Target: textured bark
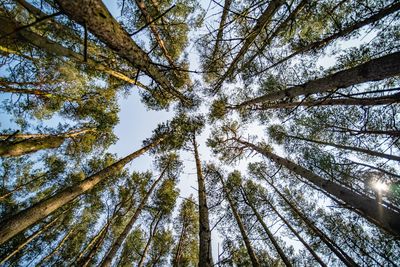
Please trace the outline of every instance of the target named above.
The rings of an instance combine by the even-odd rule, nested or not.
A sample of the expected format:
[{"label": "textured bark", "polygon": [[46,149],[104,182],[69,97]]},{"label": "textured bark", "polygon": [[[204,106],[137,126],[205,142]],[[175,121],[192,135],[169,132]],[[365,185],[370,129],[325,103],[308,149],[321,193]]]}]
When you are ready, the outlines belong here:
[{"label": "textured bark", "polygon": [[80,130],[74,131],[58,135],[34,134],[17,134],[13,136],[11,141],[7,140],[1,140],[3,138],[8,136],[0,135],[0,153],[0,157],[15,157],[32,153],[45,149],[52,149],[60,147],[65,140],[65,139],[75,137],[75,136],[87,133],[88,131],[92,131],[92,129],[84,129]]},{"label": "textured bark", "polygon": [[400,161],[400,156],[398,156],[386,154],[379,152],[361,148],[343,145],[327,142],[315,140],[310,139],[296,136],[288,135],[286,135],[287,137],[304,141],[323,145],[330,146],[341,149],[346,150],[358,152],[372,156],[379,157],[391,160]]},{"label": "textured bark", "polygon": [[258,19],[256,25],[251,29],[249,33],[246,37],[243,45],[235,57],[230,64],[226,71],[218,81],[218,82],[215,86],[215,90],[218,91],[222,85],[225,80],[233,74],[239,61],[246,53],[250,47],[254,42],[263,29],[267,28],[270,23],[272,18],[282,5],[283,5],[284,1],[280,0],[272,0],[266,9]]},{"label": "textured bark", "polygon": [[78,0],[74,1],[66,0],[56,0],[63,12],[78,23],[83,25],[110,48],[137,68],[153,79],[158,84],[172,95],[178,98],[185,104],[190,104],[191,101],[174,88],[172,84],[160,70],[151,60],[147,54],[134,42],[130,36],[116,20],[112,16],[101,0]]},{"label": "textured bark", "polygon": [[314,234],[316,234],[325,244],[346,266],[353,267],[358,266],[346,252],[345,252],[332,240],[316,226],[314,225],[312,221],[311,221],[293,204],[271,183],[266,179],[264,180],[267,181],[267,182],[284,201],[288,204],[291,209],[296,215],[300,217],[300,218]]},{"label": "textured bark", "polygon": [[327,266],[317,254],[310,246],[300,235],[290,224],[278,211],[270,202],[265,199],[268,204],[272,209],[284,223],[296,237],[304,246],[310,253],[314,258],[320,265],[320,266],[327,267]]},{"label": "textured bark", "polygon": [[400,237],[400,214],[391,210],[384,206],[379,204],[377,201],[366,196],[360,195],[341,185],[323,178],[295,163],[272,153],[253,144],[239,139],[234,139],[238,142],[263,155],[278,164],[282,165],[294,173],[304,178],[320,189],[326,192],[334,198],[345,203],[346,205],[354,210],[362,216],[381,229],[398,238]]},{"label": "textured bark", "polygon": [[147,193],[138,206],[133,215],[121,233],[117,238],[105,256],[100,266],[105,267],[111,266],[112,261],[124,241],[131,231],[136,221],[147,203],[149,198],[156,187],[157,185],[161,180],[164,176],[166,169],[166,167],[158,178],[152,185]]},{"label": "textured bark", "polygon": [[124,166],[147,151],[156,146],[164,139],[159,137],[159,139],[125,157],[100,171],[86,178],[77,184],[66,188],[60,191],[54,195],[18,213],[12,217],[2,221],[0,224],[0,244],[4,243],[11,238],[25,229],[43,219],[64,205],[70,202],[82,194],[95,187],[99,183],[105,180],[111,176],[116,172],[120,171]]},{"label": "textured bark", "polygon": [[192,145],[193,143],[194,154],[197,172],[198,188],[199,217],[199,267],[209,267],[213,266],[212,252],[211,241],[211,233],[209,219],[209,213],[207,203],[206,189],[205,184],[205,180],[202,172],[202,168],[199,155],[195,136],[193,136]]},{"label": "textured bark", "polygon": [[255,74],[257,75],[266,71],[292,58],[297,55],[313,50],[320,49],[326,46],[332,42],[339,38],[344,37],[353,32],[367,25],[375,23],[383,18],[400,10],[400,3],[395,3],[385,8],[373,15],[361,21],[355,23],[351,25],[346,28],[340,29],[340,31],[318,41],[309,44],[291,54],[287,56],[270,66]]},{"label": "textured bark", "polygon": [[340,71],[322,78],[314,80],[283,90],[266,94],[244,102],[236,106],[239,108],[252,105],[261,104],[264,102],[278,100],[286,98],[291,99],[298,96],[307,96],[311,94],[320,93],[347,87],[358,84],[373,81],[377,81],[392,77],[400,74],[400,52],[396,52],[379,58],[373,59],[367,62],[352,68]]},{"label": "textured bark", "polygon": [[[334,99],[312,100],[300,101],[292,102],[270,103],[264,103],[259,107],[255,108],[258,110],[264,110],[281,108],[283,109],[290,108],[294,108],[302,106],[305,107],[333,106],[337,105],[348,106],[368,106],[387,105],[396,103],[400,103],[400,93],[395,94],[391,95],[377,97],[365,98],[342,98]],[[227,109],[235,109],[241,107],[240,106],[228,106]]]},{"label": "textured bark", "polygon": [[290,262],[290,261],[287,257],[282,249],[279,245],[277,241],[268,227],[265,223],[262,217],[258,212],[254,205],[249,201],[247,196],[243,189],[243,192],[245,196],[245,202],[252,210],[254,214],[255,214],[258,221],[262,226],[269,239],[278,253],[281,258],[287,267],[289,267],[293,266]]},{"label": "textured bark", "polygon": [[100,71],[104,72],[116,78],[124,81],[128,83],[134,84],[146,89],[146,87],[125,75],[91,59],[87,58],[86,63],[84,60],[84,56],[77,53],[42,36],[28,29],[24,29],[16,31],[20,26],[16,21],[9,18],[0,17],[0,23],[3,27],[0,27],[0,33],[4,35],[12,32],[16,32],[12,35],[20,41],[26,42],[31,44],[49,53],[59,57],[67,57],[77,63],[82,64],[87,64],[91,68]]},{"label": "textured bark", "polygon": [[[228,201],[230,207],[235,219],[238,226],[244,242],[249,256],[252,263],[253,267],[257,267],[261,266],[257,257],[253,249],[249,238],[246,230],[239,213],[228,191],[221,175],[218,175],[219,178],[223,188],[224,193]],[[291,266],[290,264],[286,266]]]}]

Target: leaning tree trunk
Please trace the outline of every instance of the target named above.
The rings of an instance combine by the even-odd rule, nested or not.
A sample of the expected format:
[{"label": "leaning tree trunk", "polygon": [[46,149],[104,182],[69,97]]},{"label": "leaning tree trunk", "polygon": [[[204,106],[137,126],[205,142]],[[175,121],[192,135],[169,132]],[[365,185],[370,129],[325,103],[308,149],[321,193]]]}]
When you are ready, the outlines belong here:
[{"label": "leaning tree trunk", "polygon": [[291,171],[304,178],[334,198],[345,203],[345,204],[353,209],[362,216],[380,228],[397,237],[400,237],[400,214],[378,203],[373,199],[366,196],[360,195],[341,185],[331,181],[327,180],[295,163],[272,153],[253,144],[239,139],[234,139],[238,142],[263,155],[276,163],[284,166]]},{"label": "leaning tree trunk", "polygon": [[[158,226],[158,225],[161,220],[162,214],[159,212],[154,218],[151,224],[150,225],[149,239],[147,241],[144,249],[141,255],[141,257],[137,267],[142,267],[146,258],[147,254],[151,244],[152,240],[156,233]],[[153,227],[154,224],[154,229]]]},{"label": "leaning tree trunk", "polygon": [[148,145],[138,150],[98,172],[86,178],[77,184],[60,191],[54,195],[18,213],[12,217],[2,221],[0,224],[0,245],[4,243],[11,238],[25,229],[44,218],[64,205],[70,202],[79,196],[92,189],[99,183],[105,180],[115,173],[119,171],[127,164],[133,160],[159,144],[164,139],[161,137]]},{"label": "leaning tree trunk", "polygon": [[133,215],[121,233],[117,238],[114,243],[105,256],[101,264],[99,265],[102,267],[106,267],[111,266],[112,261],[124,241],[132,229],[137,219],[141,213],[143,209],[147,203],[148,200],[154,190],[156,186],[161,180],[163,178],[168,166],[163,170],[163,171],[156,181],[154,181],[154,182],[149,190],[144,197],[135,211]]},{"label": "leaning tree trunk", "polygon": [[183,104],[189,104],[192,102],[181,93],[175,89],[171,83],[155,64],[151,60],[149,56],[136,44],[128,33],[113,17],[101,0],[77,0],[73,1],[67,0],[56,0],[62,11],[78,23],[87,27],[91,32],[119,55],[141,71],[150,77],[158,84],[172,95],[181,100]]},{"label": "leaning tree trunk", "polygon": [[245,202],[252,210],[254,214],[255,214],[258,221],[260,223],[268,237],[271,242],[279,255],[287,267],[289,267],[293,266],[288,258],[285,254],[284,252],[271,232],[268,227],[265,223],[262,217],[259,213],[255,207],[248,199],[247,195],[243,190]]},{"label": "leaning tree trunk", "polygon": [[[8,138],[4,140],[0,140],[0,157],[15,157],[24,155],[46,149],[54,149],[60,147],[67,138],[71,138],[94,130],[92,129],[83,129],[76,131],[71,131],[63,134],[53,135],[42,134],[24,135],[17,135],[19,134],[9,136],[11,140],[7,140]],[[5,136],[4,135],[0,135],[0,139]]]},{"label": "leaning tree trunk", "polygon": [[285,202],[297,216],[299,216],[302,221],[306,224],[309,229],[321,239],[324,243],[345,265],[349,267],[353,267],[358,266],[350,256],[345,252],[331,239],[316,226],[293,204],[271,183],[266,178],[265,180]]},{"label": "leaning tree trunk", "polygon": [[199,267],[209,267],[213,266],[212,252],[211,243],[211,233],[209,221],[209,213],[207,204],[207,200],[205,182],[204,176],[203,176],[201,164],[196,141],[194,133],[192,142],[194,151],[195,160],[197,173],[198,187],[199,216]]},{"label": "leaning tree trunk", "polygon": [[275,207],[275,206],[270,203],[267,199],[264,199],[272,209],[284,223],[296,237],[304,246],[310,253],[319,264],[324,267],[328,267],[327,266],[317,254],[310,246],[300,235],[290,224],[279,212]]},{"label": "leaning tree trunk", "polygon": [[372,24],[378,21],[387,16],[396,12],[400,9],[400,3],[395,3],[381,10],[375,14],[361,21],[359,21],[345,28],[339,30],[338,32],[318,41],[311,43],[303,47],[291,54],[287,56],[270,66],[255,74],[257,75],[270,69],[292,58],[297,55],[313,50],[319,49],[324,47],[330,43],[338,39],[339,38],[344,37],[353,32],[367,25]]},{"label": "leaning tree trunk", "polygon": [[343,70],[319,79],[314,80],[283,90],[266,94],[243,102],[235,107],[238,108],[249,106],[260,105],[265,102],[278,100],[287,98],[291,99],[298,96],[307,96],[311,94],[327,92],[327,91],[339,89],[366,82],[383,80],[383,79],[392,77],[400,74],[400,52],[397,52],[378,58],[369,61],[349,69]]},{"label": "leaning tree trunk", "polygon": [[287,137],[295,139],[304,141],[323,145],[330,146],[341,149],[346,150],[358,152],[372,156],[379,157],[391,160],[400,161],[400,156],[391,155],[379,152],[361,148],[343,145],[327,142],[315,140],[310,139],[296,136],[288,135],[286,135]]},{"label": "leaning tree trunk", "polygon": [[[251,243],[244,225],[236,207],[227,189],[224,181],[222,175],[219,174],[218,176],[222,185],[222,188],[228,201],[230,207],[238,226],[244,242],[249,256],[252,263],[253,267],[257,267],[261,266],[257,257],[252,247]],[[292,265],[286,265],[290,267]]]},{"label": "leaning tree trunk", "polygon": [[256,24],[250,31],[246,37],[243,45],[240,50],[230,64],[226,71],[218,81],[215,86],[215,90],[218,91],[222,85],[225,80],[232,75],[239,61],[246,53],[250,47],[254,42],[259,34],[271,23],[272,19],[275,14],[284,3],[284,1],[280,0],[271,0],[267,8],[258,19]]},{"label": "leaning tree trunk", "polygon": [[[283,109],[296,108],[301,106],[304,107],[336,106],[336,105],[347,106],[366,106],[387,105],[400,102],[400,93],[395,94],[377,97],[365,98],[347,98],[327,99],[323,99],[300,101],[292,102],[270,103],[263,103],[260,107],[256,107],[256,110],[265,110],[276,109],[280,108]],[[238,106],[227,106],[228,109],[235,109],[240,108],[239,104]]]}]

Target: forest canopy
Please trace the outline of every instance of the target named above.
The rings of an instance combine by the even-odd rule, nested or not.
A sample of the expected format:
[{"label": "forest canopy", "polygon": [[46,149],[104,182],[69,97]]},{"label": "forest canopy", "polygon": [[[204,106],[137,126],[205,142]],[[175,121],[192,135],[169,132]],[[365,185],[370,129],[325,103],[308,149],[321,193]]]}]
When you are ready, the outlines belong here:
[{"label": "forest canopy", "polygon": [[[93,0],[0,0],[0,177],[0,266],[172,266],[176,267],[247,266],[400,266],[400,0]],[[122,120],[122,114],[128,114],[129,122]],[[130,148],[128,153],[122,152],[121,147]],[[123,138],[117,128],[130,138]]]}]

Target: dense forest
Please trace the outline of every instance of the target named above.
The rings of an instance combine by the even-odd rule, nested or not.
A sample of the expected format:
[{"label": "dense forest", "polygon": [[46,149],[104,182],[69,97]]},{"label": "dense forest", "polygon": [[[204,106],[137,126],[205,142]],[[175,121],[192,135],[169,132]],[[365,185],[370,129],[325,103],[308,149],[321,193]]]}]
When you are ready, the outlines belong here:
[{"label": "dense forest", "polygon": [[[0,0],[0,236],[0,266],[172,266],[177,267],[252,266],[400,266],[400,0],[103,0]],[[171,119],[157,123],[143,115],[153,130],[145,139],[123,141],[130,152],[122,155],[110,149],[121,141],[115,130],[120,123],[120,112],[134,113],[139,109],[149,113],[168,114]],[[140,105],[121,108],[121,101],[134,95],[140,99]],[[134,132],[143,132],[144,126],[132,119],[130,123]],[[148,157],[150,167],[143,171],[138,160]]]}]

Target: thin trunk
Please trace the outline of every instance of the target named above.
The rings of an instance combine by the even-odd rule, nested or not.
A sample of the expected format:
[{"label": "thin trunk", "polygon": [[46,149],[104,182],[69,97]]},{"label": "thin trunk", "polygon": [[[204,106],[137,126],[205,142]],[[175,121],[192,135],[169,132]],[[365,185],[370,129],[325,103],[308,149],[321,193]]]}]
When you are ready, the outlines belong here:
[{"label": "thin trunk", "polygon": [[[61,57],[67,57],[72,60],[80,64],[87,64],[91,68],[100,71],[104,72],[116,78],[124,81],[128,83],[134,84],[146,89],[146,87],[125,75],[89,58],[85,63],[83,55],[81,55],[38,34],[28,29],[23,29],[16,32],[15,34],[18,39],[34,45],[35,46],[51,54]],[[7,34],[11,32],[15,32],[20,26],[17,22],[9,18],[0,17],[0,23],[2,26],[0,29],[0,34]]]},{"label": "thin trunk", "polygon": [[369,135],[386,135],[394,137],[400,137],[400,131],[396,130],[362,130],[354,129],[343,127],[338,126],[334,125],[326,125],[326,127],[330,128],[339,129],[337,130],[333,130],[333,132],[338,132],[342,133],[346,132],[350,134],[351,135],[360,135],[364,134]]},{"label": "thin trunk", "polygon": [[267,28],[271,22],[272,18],[279,9],[285,2],[281,0],[272,0],[266,9],[258,19],[256,25],[250,30],[249,34],[245,37],[245,41],[243,45],[240,50],[234,58],[226,71],[218,81],[218,82],[215,86],[217,92],[222,85],[225,80],[232,75],[239,61],[246,53],[250,47],[254,42],[263,29]]},{"label": "thin trunk", "polygon": [[120,171],[123,167],[137,157],[138,157],[159,144],[163,140],[163,136],[153,142],[118,161],[98,172],[86,178],[77,184],[60,191],[53,196],[41,201],[38,203],[20,212],[12,217],[2,221],[0,224],[0,245],[4,243],[15,235],[48,216],[59,208],[83,194],[111,176],[116,172]]},{"label": "thin trunk", "polygon": [[325,244],[338,258],[342,260],[342,261],[345,265],[350,267],[354,266],[358,266],[346,252],[345,252],[332,240],[316,226],[293,204],[270,182],[266,179],[265,180],[275,191],[289,206],[294,213],[300,217],[302,221],[306,224],[308,228],[312,230]]},{"label": "thin trunk", "polygon": [[276,36],[286,29],[286,28],[292,20],[294,20],[297,15],[302,11],[306,4],[310,3],[312,1],[308,0],[302,0],[296,7],[282,23],[276,28],[274,32],[270,34],[262,44],[262,45],[254,55],[244,63],[240,70],[242,70],[246,69],[251,62],[258,56],[263,53],[266,47],[273,41]]},{"label": "thin trunk", "polygon": [[289,223],[278,211],[269,201],[265,199],[268,204],[272,209],[285,224],[296,237],[304,246],[310,253],[319,264],[324,267],[328,267],[327,266],[317,254],[310,246],[300,235]]},{"label": "thin trunk", "polygon": [[177,250],[175,254],[174,258],[172,262],[174,267],[180,267],[180,263],[181,251],[183,241],[186,231],[186,226],[187,225],[183,224],[180,235],[177,247]]},{"label": "thin trunk", "polygon": [[[264,103],[255,109],[259,110],[264,110],[281,108],[284,109],[300,107],[300,106],[307,107],[332,106],[340,105],[343,106],[366,106],[389,105],[395,103],[400,103],[400,93],[396,93],[396,94],[384,96],[367,98],[347,98],[333,99],[313,100],[299,101],[293,102],[271,103]],[[234,109],[239,108],[239,106],[228,106],[227,109]]]},{"label": "thin trunk", "polygon": [[74,228],[71,228],[67,233],[57,245],[52,251],[52,252],[43,258],[36,266],[40,266],[45,262],[50,259],[53,255],[59,251],[59,250],[67,240],[72,233],[74,232]]},{"label": "thin trunk", "polygon": [[[44,177],[46,175],[38,175],[38,176],[25,183],[21,184],[18,186],[17,186],[11,190],[10,191],[6,190],[7,192],[0,196],[0,201],[2,201],[11,195],[20,190],[24,187],[39,179]],[[39,185],[41,185],[46,181],[44,181]]]},{"label": "thin trunk", "polygon": [[131,231],[137,219],[141,213],[147,202],[152,193],[156,187],[156,186],[161,180],[163,178],[168,166],[162,171],[162,172],[160,176],[158,178],[152,185],[147,193],[135,211],[129,222],[127,224],[124,229],[121,233],[117,238],[114,243],[111,247],[100,265],[102,267],[106,267],[111,266],[112,261],[124,241],[128,235]]},{"label": "thin trunk", "polygon": [[223,35],[223,31],[225,26],[226,20],[228,16],[229,11],[232,1],[233,0],[225,0],[224,3],[223,9],[219,26],[218,30],[214,47],[213,51],[211,55],[211,61],[213,62],[217,59],[215,58],[218,53],[220,49],[220,43],[222,39]]},{"label": "thin trunk", "polygon": [[195,136],[193,133],[193,138],[192,142],[193,146],[197,173],[198,186],[199,220],[199,267],[212,267],[213,265],[212,253],[211,240],[211,233],[209,219],[209,213],[207,203],[207,197],[206,193],[205,180],[202,171],[202,169]]},{"label": "thin trunk", "polygon": [[[257,257],[252,247],[251,243],[244,225],[236,207],[227,189],[224,181],[222,175],[218,175],[219,178],[222,185],[223,190],[230,206],[232,212],[239,228],[241,234],[247,250],[247,252],[249,256],[252,263],[253,267],[255,266],[256,267],[261,266]],[[287,263],[286,265],[290,267],[292,266],[289,262],[289,266]],[[284,259],[285,263],[287,262]]]},{"label": "thin trunk", "polygon": [[[146,258],[152,239],[155,235],[157,230],[158,225],[161,220],[162,214],[161,216],[159,212],[154,218],[151,224],[150,225],[149,238],[141,255],[141,257],[137,267],[142,267]],[[154,229],[153,226],[153,224],[154,225]],[[155,223],[155,226],[154,224]]]},{"label": "thin trunk", "polygon": [[386,154],[379,152],[361,148],[343,145],[327,142],[309,139],[307,138],[299,137],[290,135],[286,135],[287,137],[304,141],[333,147],[345,150],[353,151],[363,153],[372,156],[379,157],[391,160],[400,161],[400,156],[398,156]]},{"label": "thin trunk", "polygon": [[255,74],[258,75],[292,58],[297,55],[313,50],[320,49],[326,46],[335,40],[339,38],[344,37],[353,32],[367,25],[372,24],[378,21],[387,16],[396,12],[400,9],[400,3],[396,3],[385,8],[384,8],[375,14],[346,28],[342,29],[335,33],[330,36],[315,42],[311,43],[289,55],[270,66]]},{"label": "thin trunk", "polygon": [[243,102],[235,107],[239,108],[258,104],[260,105],[268,101],[274,101],[287,98],[290,99],[300,96],[307,96],[311,94],[320,93],[347,87],[358,84],[373,81],[377,81],[392,77],[400,74],[400,52],[397,52],[378,58],[369,61],[352,68],[340,71],[322,78],[314,80],[283,90],[266,94]]},{"label": "thin trunk", "polygon": [[42,90],[34,89],[18,88],[14,88],[9,86],[1,85],[1,81],[0,83],[0,92],[7,93],[23,94],[28,95],[33,95],[43,99],[47,99],[52,97],[53,95],[53,94]]},{"label": "thin trunk", "polygon": [[400,214],[391,210],[368,197],[360,195],[341,185],[331,181],[327,180],[295,163],[272,153],[255,145],[240,139],[234,139],[238,142],[263,155],[278,164],[282,165],[291,171],[304,178],[331,196],[340,201],[342,201],[350,208],[355,211],[375,225],[380,228],[395,236],[396,238],[400,236]]},{"label": "thin trunk", "polygon": [[69,210],[68,208],[67,210],[56,216],[56,218],[55,218],[44,226],[32,234],[27,238],[20,244],[9,254],[4,258],[0,260],[0,265],[7,261],[8,260],[12,257],[19,252],[27,245],[33,240],[44,232],[49,228],[55,224],[60,218],[62,214],[67,213],[65,212]]},{"label": "thin trunk", "polygon": [[139,8],[141,12],[147,23],[151,23],[149,24],[150,29],[154,36],[158,45],[160,48],[163,54],[172,68],[176,69],[176,66],[174,61],[167,50],[159,32],[157,28],[154,23],[150,22],[153,20],[149,13],[148,13],[146,5],[144,1],[142,0],[135,0],[136,4]]},{"label": "thin trunk", "polygon": [[[26,135],[22,134],[15,134],[12,138],[16,141],[0,140],[0,157],[15,157],[32,153],[45,149],[54,149],[60,147],[67,138],[72,138],[79,135],[84,134],[90,131],[93,131],[93,129],[81,129],[83,130],[72,131],[62,134],[57,135],[37,134]],[[0,139],[9,137],[9,135],[0,135]]]},{"label": "thin trunk", "polygon": [[258,221],[262,226],[269,239],[273,245],[279,255],[287,267],[289,267],[293,266],[290,261],[287,257],[282,249],[279,245],[277,241],[268,227],[265,223],[262,217],[258,212],[254,205],[249,201],[247,196],[243,189],[242,190],[244,194],[245,198],[245,202],[252,210],[254,214],[255,214]]},{"label": "thin trunk", "polygon": [[62,11],[79,24],[85,24],[91,32],[119,55],[141,71],[145,73],[150,77],[164,89],[166,90],[172,95],[181,100],[183,104],[189,104],[192,102],[188,98],[174,88],[172,84],[160,70],[151,60],[149,56],[134,42],[128,33],[113,17],[101,0],[80,0],[76,1],[62,0],[56,0]]}]

